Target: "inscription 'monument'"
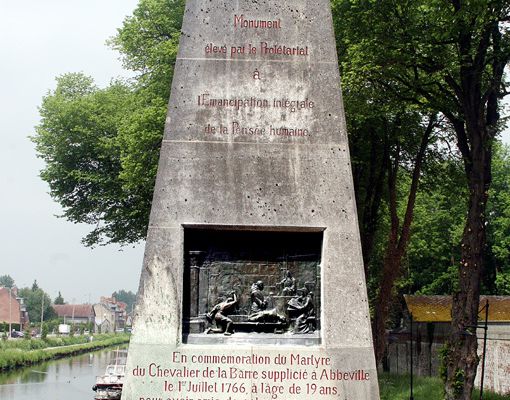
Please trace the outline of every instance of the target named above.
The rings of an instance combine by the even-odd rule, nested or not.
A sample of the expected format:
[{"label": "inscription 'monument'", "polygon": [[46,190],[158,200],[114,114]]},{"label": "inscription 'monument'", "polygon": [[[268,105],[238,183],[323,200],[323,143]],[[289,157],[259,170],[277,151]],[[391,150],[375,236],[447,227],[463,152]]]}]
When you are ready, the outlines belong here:
[{"label": "inscription 'monument'", "polygon": [[281,29],[281,19],[271,20],[266,20],[245,18],[244,15],[234,15],[234,28],[244,28],[265,29]]}]

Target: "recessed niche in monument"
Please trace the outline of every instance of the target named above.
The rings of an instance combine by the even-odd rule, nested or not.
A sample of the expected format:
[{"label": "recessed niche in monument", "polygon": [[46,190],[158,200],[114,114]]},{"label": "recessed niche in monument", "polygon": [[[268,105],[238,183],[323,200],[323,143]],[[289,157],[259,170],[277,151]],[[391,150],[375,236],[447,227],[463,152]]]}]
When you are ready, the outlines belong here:
[{"label": "recessed niche in monument", "polygon": [[294,344],[313,345],[320,344],[320,317],[321,301],[320,268],[323,231],[277,231],[185,228],[184,235],[185,257],[183,301],[183,343],[200,344],[242,343],[259,344]]}]

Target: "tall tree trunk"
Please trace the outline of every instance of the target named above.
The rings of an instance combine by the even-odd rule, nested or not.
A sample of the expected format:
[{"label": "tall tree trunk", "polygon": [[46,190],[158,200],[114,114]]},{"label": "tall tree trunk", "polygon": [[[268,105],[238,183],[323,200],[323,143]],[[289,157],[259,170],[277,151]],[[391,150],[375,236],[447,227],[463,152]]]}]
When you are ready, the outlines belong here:
[{"label": "tall tree trunk", "polygon": [[399,221],[397,213],[396,194],[396,185],[398,173],[399,161],[399,150],[397,150],[395,158],[388,168],[389,204],[391,225],[384,260],[383,268],[380,280],[380,285],[375,305],[373,327],[373,338],[375,350],[376,362],[379,368],[381,368],[386,350],[386,321],[389,314],[389,308],[391,301],[393,284],[397,277],[399,272],[399,268],[397,268],[399,258],[398,249],[398,239]]},{"label": "tall tree trunk", "polygon": [[[468,215],[462,238],[461,260],[459,266],[459,290],[453,294],[451,334],[446,360],[447,374],[445,389],[447,400],[470,400],[478,365],[476,326],[478,322],[480,287],[484,270],[484,249],[486,241],[485,217],[486,207],[491,178],[492,142],[497,131],[497,124],[499,120],[498,106],[503,73],[509,56],[501,51],[501,34],[497,21],[492,21],[487,27],[480,43],[473,65],[467,65],[461,68],[462,83],[460,89],[465,120],[449,117],[454,126],[457,137],[459,149],[463,156],[469,191]],[[491,38],[494,55],[490,65],[492,69],[492,84],[484,94],[481,93],[480,77],[484,68],[484,54]]]},{"label": "tall tree trunk", "polygon": [[[375,132],[372,132],[371,137],[370,168],[363,204],[361,224],[361,243],[365,272],[365,276],[368,276],[368,266],[372,256],[379,218],[379,211],[384,191],[383,187],[389,159],[389,141],[385,137],[382,142],[378,140]],[[382,152],[382,156],[378,155]]]},{"label": "tall tree trunk", "polygon": [[484,264],[484,248],[486,239],[485,216],[488,189],[490,184],[490,163],[491,159],[489,143],[481,142],[472,147],[476,154],[473,158],[468,184],[470,193],[467,222],[464,229],[462,241],[461,259],[459,267],[459,288],[453,295],[451,335],[447,360],[447,366],[446,399],[451,400],[470,400],[478,365],[477,346],[476,326],[478,322],[478,314],[480,290]]},{"label": "tall tree trunk", "polygon": [[414,208],[421,170],[429,140],[435,125],[436,117],[431,115],[428,125],[423,134],[418,153],[415,160],[411,184],[408,197],[404,219],[401,228],[397,212],[397,177],[399,166],[398,150],[395,158],[388,170],[388,181],[390,197],[389,201],[391,225],[381,278],[380,286],[375,307],[373,330],[375,353],[378,366],[382,365],[387,346],[386,341],[386,324],[389,314],[394,284],[401,272],[401,265],[410,237],[410,229],[413,217]]}]

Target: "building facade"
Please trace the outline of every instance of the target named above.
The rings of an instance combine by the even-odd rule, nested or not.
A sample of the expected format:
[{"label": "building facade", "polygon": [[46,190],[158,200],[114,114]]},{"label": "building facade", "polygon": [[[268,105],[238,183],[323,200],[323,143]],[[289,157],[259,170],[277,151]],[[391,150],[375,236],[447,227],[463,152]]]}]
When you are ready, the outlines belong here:
[{"label": "building facade", "polygon": [[12,325],[16,325],[19,330],[23,330],[25,325],[29,322],[28,313],[22,298],[18,297],[18,291],[16,287],[12,288],[0,287],[0,323],[3,323]]}]

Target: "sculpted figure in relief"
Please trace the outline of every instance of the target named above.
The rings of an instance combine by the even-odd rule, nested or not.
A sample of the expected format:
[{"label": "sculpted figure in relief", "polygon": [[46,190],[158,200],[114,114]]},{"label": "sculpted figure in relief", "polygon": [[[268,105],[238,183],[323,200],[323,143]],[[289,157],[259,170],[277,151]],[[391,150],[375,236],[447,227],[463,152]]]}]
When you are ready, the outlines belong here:
[{"label": "sculpted figure in relief", "polygon": [[248,320],[252,322],[285,322],[286,320],[284,316],[278,315],[275,308],[267,310],[268,303],[263,294],[262,291],[264,289],[264,285],[262,281],[258,281],[251,285],[251,291],[250,295],[251,301],[250,316],[249,314]]},{"label": "sculpted figure in relief", "polygon": [[227,336],[231,335],[233,332],[232,326],[233,322],[228,316],[229,314],[233,312],[238,301],[235,291],[233,291],[226,300],[223,301],[214,306],[212,310],[206,315],[207,320],[211,323],[214,321],[217,329],[209,328],[206,333],[222,333]]},{"label": "sculpted figure in relief", "polygon": [[285,277],[279,282],[279,284],[282,288],[281,293],[281,295],[286,296],[292,296],[296,294],[296,279],[294,278],[289,270],[287,270],[286,273]]},{"label": "sculpted figure in relief", "polygon": [[315,313],[315,308],[313,302],[313,293],[309,292],[307,288],[304,287],[298,290],[298,294],[299,295],[289,300],[287,309],[290,315],[298,316],[295,321],[294,333],[310,333],[314,332],[316,328]]}]

